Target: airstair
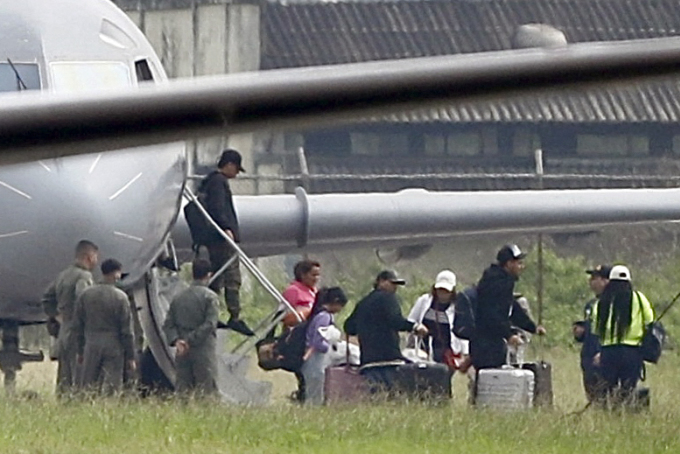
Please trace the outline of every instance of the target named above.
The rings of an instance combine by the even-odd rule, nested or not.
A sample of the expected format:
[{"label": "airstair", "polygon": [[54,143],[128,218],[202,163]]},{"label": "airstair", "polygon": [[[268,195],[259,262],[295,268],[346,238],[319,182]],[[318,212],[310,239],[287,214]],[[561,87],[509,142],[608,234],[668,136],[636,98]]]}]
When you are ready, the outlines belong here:
[{"label": "airstair", "polygon": [[[233,342],[233,334],[226,329],[218,329],[218,386],[222,399],[226,402],[250,405],[259,405],[268,403],[272,385],[268,382],[251,380],[246,377],[252,352],[256,349],[256,344],[275,328],[289,312],[293,312],[300,321],[299,315],[264,274],[243,251],[216,223],[201,204],[196,196],[189,188],[185,188],[183,195],[187,202],[194,202],[209,223],[236,252],[225,265],[213,275],[211,282],[222,274],[234,260],[239,260],[241,265],[251,274],[257,284],[262,286],[271,297],[273,308],[269,314],[252,328],[254,335],[237,342]],[[135,290],[135,300],[141,304],[140,318],[147,338],[148,344],[158,366],[173,384],[175,377],[174,358],[174,348],[168,346],[161,328],[172,297],[188,286],[176,272],[168,272],[158,268],[150,270],[145,287]]]}]

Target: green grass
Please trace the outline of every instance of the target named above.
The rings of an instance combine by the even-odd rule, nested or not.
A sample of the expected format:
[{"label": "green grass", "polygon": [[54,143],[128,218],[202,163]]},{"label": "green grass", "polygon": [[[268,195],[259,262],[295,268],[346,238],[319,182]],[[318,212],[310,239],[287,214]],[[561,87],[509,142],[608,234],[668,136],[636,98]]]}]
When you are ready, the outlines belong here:
[{"label": "green grass", "polygon": [[[573,453],[598,452],[607,453],[680,452],[680,439],[677,435],[677,421],[680,417],[677,374],[680,358],[672,354],[665,356],[661,365],[649,367],[649,385],[652,389],[652,410],[642,414],[618,414],[589,410],[581,415],[569,415],[584,405],[577,354],[564,350],[551,350],[546,357],[554,364],[555,409],[507,413],[475,410],[466,404],[466,379],[462,375],[455,378],[455,398],[450,404],[437,407],[414,403],[390,403],[320,408],[301,408],[285,402],[281,395],[275,396],[273,405],[263,408],[247,408],[202,402],[184,404],[174,401],[114,401],[57,403],[51,395],[49,381],[44,381],[38,399],[0,399],[0,453],[192,453],[197,452],[280,453],[345,453],[349,452],[386,453],[427,453],[450,452],[481,453]],[[20,387],[25,389],[27,380],[35,388],[44,377],[44,367],[36,372],[43,375],[31,382],[31,369],[21,378]]]}]

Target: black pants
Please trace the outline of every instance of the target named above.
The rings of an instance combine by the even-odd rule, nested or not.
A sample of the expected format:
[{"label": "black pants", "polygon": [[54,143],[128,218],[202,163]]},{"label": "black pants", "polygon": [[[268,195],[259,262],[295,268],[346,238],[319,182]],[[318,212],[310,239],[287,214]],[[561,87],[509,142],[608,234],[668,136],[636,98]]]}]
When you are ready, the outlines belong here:
[{"label": "black pants", "polygon": [[601,375],[600,368],[591,366],[590,368],[582,369],[583,373],[583,384],[588,402],[602,400],[605,396],[607,391],[607,385]]},{"label": "black pants", "polygon": [[[210,287],[214,291],[219,295],[224,287],[225,302],[230,315],[235,318],[239,318],[240,312],[240,302],[239,293],[241,285],[241,277],[240,273],[239,260],[237,259],[232,262],[223,273],[214,280]],[[216,273],[235,253],[226,241],[220,241],[207,245],[212,272]]]},{"label": "black pants", "polygon": [[603,346],[601,350],[601,357],[600,370],[605,383],[606,396],[611,399],[615,405],[627,402],[634,396],[634,390],[640,377],[643,362],[639,346],[620,345]]},{"label": "black pants", "polygon": [[297,391],[295,395],[296,400],[301,403],[305,402],[306,394],[306,386],[304,377],[302,373],[298,371],[299,372],[295,372],[295,376],[297,380],[298,387]]},{"label": "black pants", "polygon": [[476,370],[487,368],[497,368],[506,363],[507,355],[507,349],[505,341],[502,337],[496,338],[478,336],[472,339],[470,343],[470,354],[472,363]]}]

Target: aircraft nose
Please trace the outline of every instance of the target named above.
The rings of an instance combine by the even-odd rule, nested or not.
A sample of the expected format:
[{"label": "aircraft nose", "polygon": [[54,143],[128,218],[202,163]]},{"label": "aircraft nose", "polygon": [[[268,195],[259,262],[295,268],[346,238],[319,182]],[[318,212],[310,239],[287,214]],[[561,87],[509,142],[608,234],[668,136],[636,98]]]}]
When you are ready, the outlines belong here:
[{"label": "aircraft nose", "polygon": [[34,270],[37,263],[46,264],[52,277],[73,259],[73,250],[78,240],[87,239],[99,244],[101,257],[115,257],[137,278],[141,276],[155,257],[176,216],[185,174],[184,148],[176,145],[149,149],[125,150],[10,166],[0,167],[0,212],[5,213],[0,219],[0,253],[4,260],[17,260],[11,265],[26,270]]}]

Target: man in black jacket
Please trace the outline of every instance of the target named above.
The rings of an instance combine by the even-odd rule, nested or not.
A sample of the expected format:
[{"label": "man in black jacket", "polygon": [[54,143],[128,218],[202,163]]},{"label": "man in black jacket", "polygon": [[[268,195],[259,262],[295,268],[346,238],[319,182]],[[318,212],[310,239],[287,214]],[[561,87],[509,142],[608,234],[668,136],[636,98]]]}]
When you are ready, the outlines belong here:
[{"label": "man in black jacket", "polygon": [[[239,227],[228,179],[234,178],[241,172],[245,171],[241,164],[242,158],[239,152],[233,149],[226,149],[222,153],[217,165],[218,170],[209,174],[202,182],[198,192],[205,194],[205,208],[212,218],[226,234],[237,243],[240,242]],[[240,301],[239,294],[241,283],[241,278],[238,259],[234,259],[222,274],[215,279],[209,287],[219,295],[223,287],[228,311],[231,317],[227,326],[245,334],[253,334],[240,318]],[[235,252],[222,236],[215,232],[214,238],[207,244],[211,266],[211,270],[214,274],[223,267],[235,253]]]},{"label": "man in black jacket", "polygon": [[374,286],[374,290],[360,301],[344,325],[344,329],[347,334],[358,336],[361,352],[362,375],[365,375],[374,391],[381,388],[387,391],[391,390],[395,383],[395,371],[397,366],[404,363],[399,344],[399,331],[413,331],[422,336],[427,335],[427,329],[423,324],[410,322],[403,317],[396,294],[399,285],[405,285],[405,281],[399,278],[394,271],[386,270],[378,274]]},{"label": "man in black jacket", "polygon": [[511,327],[515,326],[531,333],[545,334],[545,328],[536,325],[516,301],[513,293],[515,284],[524,268],[523,260],[526,255],[515,245],[507,245],[502,247],[497,254],[497,262],[485,270],[477,286],[477,304],[475,310],[475,316],[476,328],[470,344],[470,351],[472,362],[476,369],[501,367],[506,361],[506,342],[511,345],[518,345],[522,342],[519,334],[513,334]]}]

